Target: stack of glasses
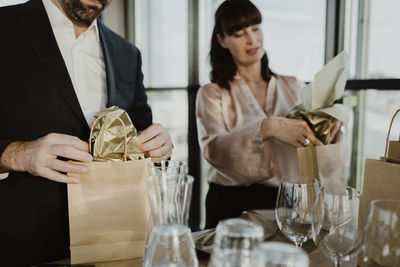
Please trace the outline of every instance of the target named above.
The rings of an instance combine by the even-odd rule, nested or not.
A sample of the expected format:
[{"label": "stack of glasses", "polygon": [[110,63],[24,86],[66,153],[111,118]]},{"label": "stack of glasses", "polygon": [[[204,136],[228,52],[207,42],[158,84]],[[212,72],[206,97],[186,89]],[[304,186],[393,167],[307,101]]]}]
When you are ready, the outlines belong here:
[{"label": "stack of glasses", "polygon": [[162,266],[197,267],[198,262],[190,229],[187,227],[191,197],[192,189],[194,178],[187,174],[187,163],[180,161],[162,161],[159,163],[149,163],[148,170],[150,175],[146,180],[146,184],[148,191],[151,213],[149,228],[150,237],[146,243],[144,255],[144,266]]},{"label": "stack of glasses", "polygon": [[229,219],[220,222],[217,227],[213,250],[210,262],[209,267],[281,267],[289,266],[294,267],[309,267],[309,262],[308,257],[303,250],[292,245],[279,242],[266,242],[262,243],[264,236],[264,232],[261,226],[249,221],[241,219]]}]

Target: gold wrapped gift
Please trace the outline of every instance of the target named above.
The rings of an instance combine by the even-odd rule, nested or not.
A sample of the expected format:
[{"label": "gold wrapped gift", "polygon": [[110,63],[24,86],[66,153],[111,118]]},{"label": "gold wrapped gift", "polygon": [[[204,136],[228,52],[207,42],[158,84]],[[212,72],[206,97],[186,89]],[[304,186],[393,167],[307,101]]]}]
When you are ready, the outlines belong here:
[{"label": "gold wrapped gift", "polygon": [[309,111],[305,110],[303,106],[299,105],[292,110],[287,116],[288,118],[302,120],[306,121],[308,125],[313,132],[316,137],[325,145],[330,144],[331,135],[330,137],[330,131],[333,125],[337,120],[333,117],[323,112],[317,111]]},{"label": "gold wrapped gift", "polygon": [[348,76],[348,57],[347,53],[343,51],[325,65],[323,69],[316,73],[312,82],[308,84],[301,90],[300,95],[302,101],[302,105],[296,107],[286,116],[291,119],[298,119],[306,121],[308,125],[319,140],[326,145],[330,144],[330,131],[334,123],[338,120],[342,121],[346,126],[349,116],[349,112],[345,106],[341,104],[335,104],[335,102],[343,97],[344,91]]},{"label": "gold wrapped gift", "polygon": [[90,142],[91,149],[94,161],[104,162],[107,161],[112,161],[133,160],[144,159],[144,155],[141,149],[141,144],[137,137],[137,132],[128,115],[125,111],[116,106],[112,106],[96,113],[93,124],[91,133]]}]

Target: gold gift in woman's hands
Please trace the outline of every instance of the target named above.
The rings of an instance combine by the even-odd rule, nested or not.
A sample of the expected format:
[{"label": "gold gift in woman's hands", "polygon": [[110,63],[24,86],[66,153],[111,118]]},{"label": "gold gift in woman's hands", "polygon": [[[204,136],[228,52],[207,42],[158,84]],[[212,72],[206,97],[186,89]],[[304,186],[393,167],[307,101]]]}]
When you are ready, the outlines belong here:
[{"label": "gold gift in woman's hands", "polygon": [[341,104],[335,104],[335,102],[343,96],[348,76],[348,56],[346,52],[342,52],[325,65],[323,69],[316,74],[313,81],[301,90],[302,105],[295,107],[287,117],[293,119],[300,119],[305,120],[318,139],[325,144],[329,144],[331,139],[330,132],[336,121],[339,120],[346,124],[348,120],[349,113],[346,107]]},{"label": "gold gift in woman's hands", "polygon": [[331,137],[331,130],[337,120],[337,119],[325,113],[317,111],[314,112],[310,111],[306,111],[302,105],[299,105],[292,110],[287,117],[293,119],[297,119],[306,121],[308,125],[315,135],[322,143],[326,145],[330,143]]},{"label": "gold gift in woman's hands", "polygon": [[[91,135],[90,142],[91,149],[94,161],[98,161],[102,162],[107,161],[122,161],[126,151],[126,160],[134,160],[143,159],[144,155],[141,149],[141,145],[137,137],[137,132],[130,119],[128,114],[123,110],[113,105],[112,107],[104,109],[96,113],[94,117],[94,123]],[[125,142],[125,134],[126,136],[126,145]]]}]

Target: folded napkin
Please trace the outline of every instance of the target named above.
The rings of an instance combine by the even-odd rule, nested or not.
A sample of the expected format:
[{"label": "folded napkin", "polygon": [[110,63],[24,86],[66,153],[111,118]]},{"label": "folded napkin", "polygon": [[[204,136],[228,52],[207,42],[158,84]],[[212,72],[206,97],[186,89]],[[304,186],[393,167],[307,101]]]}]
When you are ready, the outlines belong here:
[{"label": "folded napkin", "polygon": [[[275,210],[251,210],[249,211],[245,211],[240,217],[240,218],[248,220],[262,226],[264,230],[264,241],[275,241],[284,242],[288,243],[293,244],[293,242],[286,238],[283,233],[279,230],[275,220]],[[210,254],[212,253],[213,246],[216,230],[215,228],[214,228],[192,233],[196,249],[203,252]],[[302,245],[301,247],[309,253],[316,248],[315,243],[311,240]]]}]

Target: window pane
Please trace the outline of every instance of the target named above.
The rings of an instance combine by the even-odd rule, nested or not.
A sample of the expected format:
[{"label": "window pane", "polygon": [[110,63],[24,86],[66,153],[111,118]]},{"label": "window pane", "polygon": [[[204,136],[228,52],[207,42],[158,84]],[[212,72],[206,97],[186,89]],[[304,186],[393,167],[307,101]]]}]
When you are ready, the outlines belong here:
[{"label": "window pane", "polygon": [[[313,79],[314,74],[320,70],[324,64],[326,4],[326,1],[316,0],[305,0],[301,1],[295,0],[278,1],[274,0],[253,0],[252,2],[258,7],[263,16],[263,22],[261,26],[264,34],[264,45],[269,57],[271,70],[279,74],[283,74],[295,76],[305,81],[309,81]],[[214,23],[214,12],[222,1],[218,0],[207,0],[207,5],[204,9],[204,15],[206,18],[207,29],[202,30],[204,35],[202,39],[205,46],[202,51],[201,55],[202,59],[207,57],[210,49],[210,40]],[[205,67],[201,66],[204,69],[201,78],[202,83],[208,82],[209,66]]]},{"label": "window pane", "polygon": [[368,63],[367,74],[367,78],[382,78],[393,77],[400,78],[400,35],[394,33],[399,32],[400,24],[400,18],[399,14],[400,6],[400,1],[396,0],[372,0],[370,8],[370,24],[369,41],[368,58],[366,59]]},{"label": "window pane", "polygon": [[305,81],[309,81],[313,79],[315,73],[319,71],[324,65],[325,49],[325,31],[326,9],[326,1],[316,0],[308,0],[304,1],[292,0],[281,1],[271,0],[254,0],[253,2],[258,6],[263,16],[263,22],[262,27],[264,34],[264,44],[269,57],[272,70],[280,74],[293,75]]},{"label": "window pane", "polygon": [[188,11],[187,0],[142,0],[140,3],[141,14],[138,23],[138,40],[137,44],[141,50],[143,59],[143,68],[145,87],[186,87],[188,82]]},{"label": "window pane", "polygon": [[147,92],[149,103],[152,108],[153,116],[153,121],[156,123],[161,123],[168,131],[171,137],[174,147],[173,153],[171,157],[175,160],[188,160],[188,146],[187,142],[188,130],[188,117],[187,92],[184,90],[177,90],[159,91],[153,90]]},{"label": "window pane", "polygon": [[[400,18],[397,11],[400,10],[400,1],[396,0],[372,0],[370,1],[358,1],[350,2],[353,4],[346,7],[352,11],[345,11],[349,14],[346,20],[346,27],[351,34],[346,35],[345,41],[351,56],[351,77],[362,79],[400,78],[400,35],[396,34],[400,26]],[[359,11],[363,14],[364,18],[360,18]],[[362,6],[363,2],[365,6]]]},{"label": "window pane", "polygon": [[[347,95],[344,100],[345,104],[353,107],[353,113],[348,124],[346,136],[348,146],[352,153],[351,166],[351,171],[348,178],[353,180],[360,189],[363,181],[365,159],[378,159],[384,155],[386,138],[391,118],[397,109],[399,108],[398,103],[400,103],[400,91],[365,90],[356,92],[347,91]],[[400,120],[398,117],[392,128],[390,140],[399,140],[400,136]]]},{"label": "window pane", "polygon": [[[378,159],[382,156],[384,156],[386,138],[391,118],[395,112],[399,108],[400,98],[400,91],[388,91],[368,90],[366,96],[365,132],[364,153],[365,158],[371,158]],[[400,132],[400,124],[398,119],[393,126],[391,134],[391,140],[399,140]]]}]

